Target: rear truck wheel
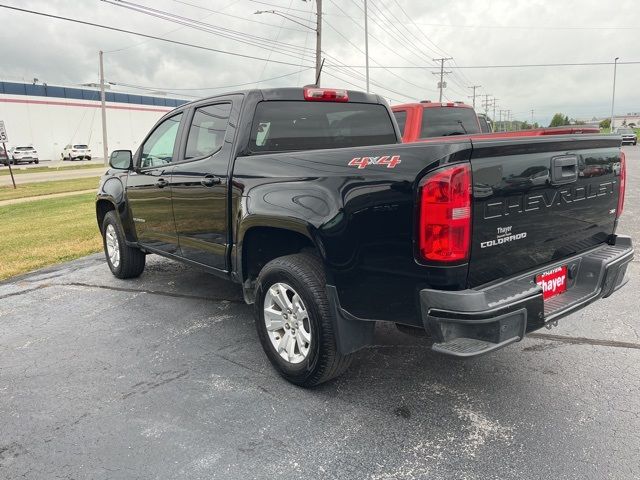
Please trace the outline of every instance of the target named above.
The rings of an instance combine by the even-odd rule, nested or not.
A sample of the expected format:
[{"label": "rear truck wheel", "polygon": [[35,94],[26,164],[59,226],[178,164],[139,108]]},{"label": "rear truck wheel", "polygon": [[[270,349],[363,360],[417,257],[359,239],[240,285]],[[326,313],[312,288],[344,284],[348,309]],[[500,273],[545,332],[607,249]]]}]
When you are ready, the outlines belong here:
[{"label": "rear truck wheel", "polygon": [[102,227],[103,237],[103,243],[106,260],[113,275],[121,279],[135,278],[141,275],[145,267],[146,254],[137,248],[128,246],[125,241],[124,233],[118,221],[117,216],[115,211],[109,211],[105,216]]},{"label": "rear truck wheel", "polygon": [[37,158],[34,162],[35,164],[39,164],[39,160]]},{"label": "rear truck wheel", "polygon": [[257,332],[263,348],[268,358],[277,371],[289,382],[305,387],[312,387],[337,377],[349,367],[353,355],[343,355],[338,352],[337,343],[330,315],[330,307],[325,289],[326,281],[322,261],[313,254],[302,253],[277,258],[266,264],[258,275],[255,306]]}]

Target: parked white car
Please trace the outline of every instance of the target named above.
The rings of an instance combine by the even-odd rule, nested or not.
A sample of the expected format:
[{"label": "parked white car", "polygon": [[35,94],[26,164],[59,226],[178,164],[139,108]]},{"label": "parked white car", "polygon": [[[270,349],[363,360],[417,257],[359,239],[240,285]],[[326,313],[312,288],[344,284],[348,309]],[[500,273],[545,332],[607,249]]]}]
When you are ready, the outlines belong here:
[{"label": "parked white car", "polygon": [[62,160],[91,160],[91,151],[87,145],[83,144],[70,144],[65,146],[64,150],[61,154]]},{"label": "parked white car", "polygon": [[12,164],[16,165],[20,163],[33,163],[38,164],[39,162],[38,154],[36,150],[33,146],[15,146],[10,148],[8,154],[10,160]]}]

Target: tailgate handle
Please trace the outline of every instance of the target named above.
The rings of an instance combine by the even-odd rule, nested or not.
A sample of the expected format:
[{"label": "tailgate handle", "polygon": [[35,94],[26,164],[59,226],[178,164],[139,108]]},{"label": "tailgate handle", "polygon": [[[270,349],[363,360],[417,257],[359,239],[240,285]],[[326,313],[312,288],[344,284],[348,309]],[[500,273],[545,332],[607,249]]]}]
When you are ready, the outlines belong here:
[{"label": "tailgate handle", "polygon": [[567,156],[554,157],[551,161],[551,183],[557,185],[575,182],[578,177],[578,158],[574,155],[565,155]]}]

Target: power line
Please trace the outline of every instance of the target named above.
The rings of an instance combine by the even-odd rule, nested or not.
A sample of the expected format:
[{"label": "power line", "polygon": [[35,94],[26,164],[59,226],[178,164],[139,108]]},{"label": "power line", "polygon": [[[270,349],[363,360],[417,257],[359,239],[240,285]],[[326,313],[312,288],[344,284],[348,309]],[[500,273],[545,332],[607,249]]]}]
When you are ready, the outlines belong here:
[{"label": "power line", "polygon": [[[275,46],[273,43],[269,51],[268,58],[263,67],[260,76],[263,77],[269,64],[269,60],[271,59]],[[278,41],[283,28],[279,28],[276,34],[275,41]],[[284,15],[282,19],[281,17],[280,27],[284,26],[285,20]],[[289,5],[290,9],[294,0],[290,0]],[[304,52],[301,57],[301,63],[304,59]],[[260,82],[255,82],[255,86],[258,87]],[[306,41],[305,43],[305,49],[306,47]]]},{"label": "power line", "polygon": [[[388,6],[386,8],[397,24],[400,24],[408,33],[412,38],[420,42],[421,45],[429,52],[433,52],[436,56],[453,57],[452,55],[436,44],[424,33],[423,29],[416,26],[412,18],[397,0],[392,0],[407,18],[417,31],[419,35],[414,35],[409,28],[405,26],[405,22],[402,22],[393,12]],[[462,74],[460,75],[454,71],[451,77],[451,82],[459,87],[463,90],[466,90],[466,85],[473,83],[464,79]],[[464,96],[466,94],[464,93],[457,92],[457,94]],[[427,41],[426,42],[420,39],[420,35]],[[450,88],[455,93],[456,93],[456,89]],[[455,65],[455,60],[452,59],[454,63]]]},{"label": "power line", "polygon": [[199,5],[188,2],[181,0],[171,0],[171,1],[196,8],[201,10],[210,12],[230,17],[257,24],[283,29],[300,32],[304,32],[306,31],[296,28],[292,27],[280,26],[269,23],[251,19],[223,12]]},{"label": "power line", "polygon": [[[113,31],[142,37],[157,40],[168,43],[195,48],[202,50],[243,58],[264,61],[268,59],[260,57],[234,52],[178,41],[138,32],[105,25],[46,13],[2,4],[0,4],[0,8],[2,8],[36,15],[75,23]],[[274,63],[299,67],[300,65],[295,63],[277,60],[270,60]]]},{"label": "power line", "polygon": [[[388,43],[381,40],[369,32],[369,37],[377,41],[379,44],[392,53],[405,60],[411,63],[415,64],[412,60],[405,57],[395,50],[388,45]],[[343,15],[343,17],[351,19],[353,23],[357,26],[362,30],[365,28],[360,24],[360,19],[356,19],[346,14],[346,12],[333,0],[329,0]],[[371,18],[372,21],[377,25],[379,25],[375,19]],[[359,7],[356,3],[355,5]]]},{"label": "power line", "polygon": [[282,75],[258,80],[254,81],[236,84],[213,87],[203,87],[181,88],[170,88],[147,86],[143,86],[117,82],[108,82],[111,84],[147,90],[166,91],[171,91],[175,92],[182,91],[199,91],[223,89],[232,88],[250,85],[257,83],[261,83],[279,79],[294,75],[312,69],[312,67],[306,67],[306,68]]},{"label": "power line", "polygon": [[[395,77],[410,85],[422,90],[426,89],[426,87],[416,84],[410,81],[394,72],[390,70],[386,70],[382,65],[373,58],[371,58],[372,61],[389,73]],[[335,27],[331,24],[324,18],[323,23],[328,26],[333,30],[341,37],[358,51],[364,55],[365,53],[360,47],[352,42],[349,38],[344,35]]]},{"label": "power line", "polygon": [[114,1],[112,0],[101,0],[104,2],[116,6],[129,9],[150,16],[198,30],[260,48],[269,48],[273,51],[273,46],[278,46],[280,50],[291,54],[298,55],[303,50],[300,46],[266,38],[226,28],[220,27],[197,20],[145,6],[123,0]]},{"label": "power line", "polygon": [[456,24],[430,23],[416,23],[417,25],[426,26],[441,27],[483,29],[513,29],[536,30],[638,30],[640,27],[635,26],[533,26],[511,25],[478,25]]},{"label": "power line", "polygon": [[[500,68],[524,68],[547,67],[576,66],[602,66],[613,65],[615,62],[584,62],[580,63],[559,63],[537,64],[520,64],[498,65],[481,65],[463,66],[451,65],[447,68],[456,69],[477,69]],[[435,67],[432,65],[415,65],[405,66],[386,66],[383,68],[394,69],[430,69]],[[629,65],[640,64],[640,61],[632,61],[620,62],[619,60],[618,65],[625,64]],[[347,65],[352,68],[365,68],[365,65]],[[381,67],[370,66],[370,68],[379,68]]]}]

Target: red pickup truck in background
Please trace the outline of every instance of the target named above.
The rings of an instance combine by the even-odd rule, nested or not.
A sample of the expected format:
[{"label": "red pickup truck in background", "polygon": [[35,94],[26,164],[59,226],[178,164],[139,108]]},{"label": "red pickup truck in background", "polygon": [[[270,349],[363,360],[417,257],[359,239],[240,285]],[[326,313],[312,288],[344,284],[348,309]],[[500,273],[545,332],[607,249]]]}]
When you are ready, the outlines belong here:
[{"label": "red pickup truck in background", "polygon": [[426,101],[411,103],[392,106],[392,110],[402,133],[402,139],[405,143],[439,137],[454,136],[468,136],[472,135],[476,138],[494,138],[534,136],[590,133],[599,133],[599,128],[583,126],[567,126],[542,128],[504,132],[482,133],[481,125],[476,112],[472,107],[461,102],[453,102],[441,103]]}]

